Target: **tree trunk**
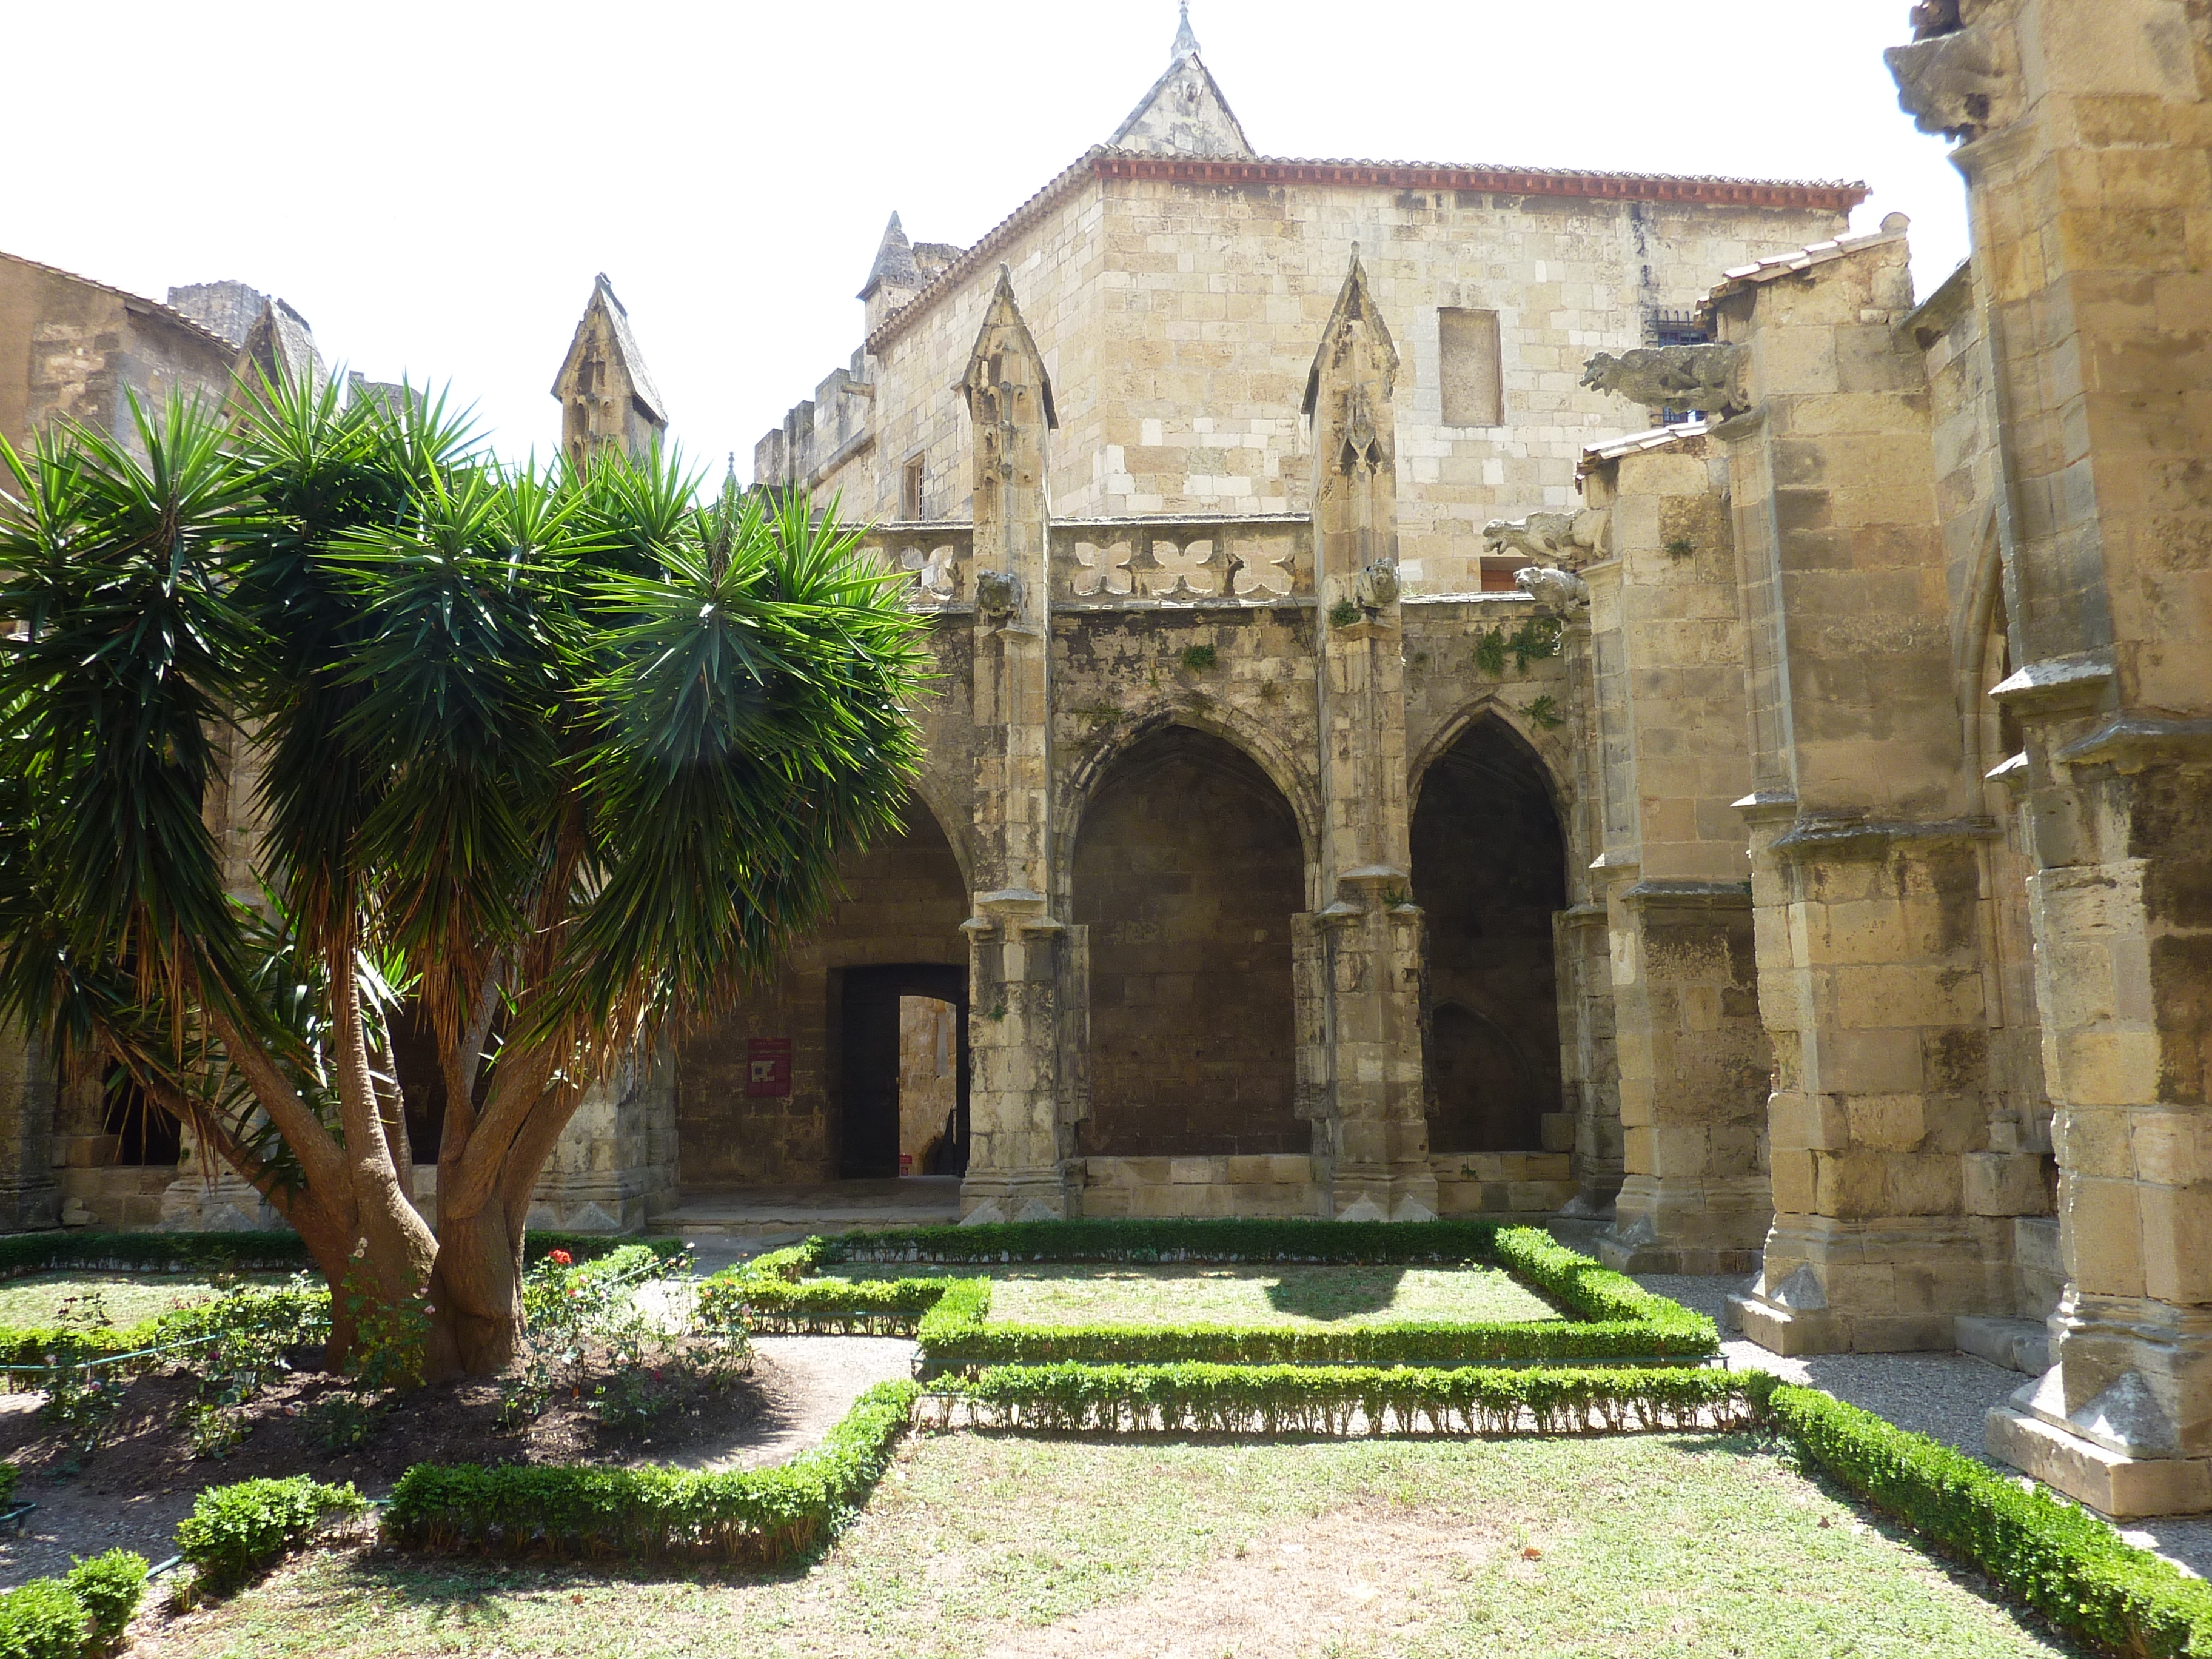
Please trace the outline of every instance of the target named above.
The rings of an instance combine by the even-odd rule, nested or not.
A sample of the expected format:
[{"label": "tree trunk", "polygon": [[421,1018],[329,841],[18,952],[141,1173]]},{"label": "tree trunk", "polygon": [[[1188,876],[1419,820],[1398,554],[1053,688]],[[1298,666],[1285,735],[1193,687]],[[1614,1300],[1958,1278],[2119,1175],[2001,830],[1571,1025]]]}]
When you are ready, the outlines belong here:
[{"label": "tree trunk", "polygon": [[501,1206],[489,1205],[472,1215],[441,1217],[439,1248],[430,1282],[431,1335],[428,1376],[433,1380],[458,1376],[489,1376],[501,1371],[515,1358],[522,1335],[521,1287],[523,1240],[520,1230],[510,1228]]}]

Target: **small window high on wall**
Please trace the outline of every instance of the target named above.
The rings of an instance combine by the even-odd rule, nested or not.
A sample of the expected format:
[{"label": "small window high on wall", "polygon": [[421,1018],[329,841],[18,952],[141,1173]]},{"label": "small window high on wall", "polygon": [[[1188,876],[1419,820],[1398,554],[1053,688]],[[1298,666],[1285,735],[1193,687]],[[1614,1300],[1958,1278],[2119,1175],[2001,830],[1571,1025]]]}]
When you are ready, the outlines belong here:
[{"label": "small window high on wall", "polygon": [[900,516],[902,520],[910,522],[920,520],[923,517],[924,457],[917,453],[904,463],[901,474]]},{"label": "small window high on wall", "polygon": [[1439,329],[1443,424],[1452,427],[1496,427],[1504,425],[1498,316],[1494,311],[1443,307],[1439,312]]}]

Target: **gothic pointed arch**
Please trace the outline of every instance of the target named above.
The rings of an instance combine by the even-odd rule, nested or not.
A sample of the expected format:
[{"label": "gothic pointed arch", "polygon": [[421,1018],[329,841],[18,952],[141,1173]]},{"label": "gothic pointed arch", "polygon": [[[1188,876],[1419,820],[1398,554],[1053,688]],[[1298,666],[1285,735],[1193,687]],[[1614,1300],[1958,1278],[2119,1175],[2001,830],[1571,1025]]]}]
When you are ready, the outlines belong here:
[{"label": "gothic pointed arch", "polygon": [[1429,974],[1424,1024],[1431,1151],[1441,1154],[1542,1151],[1542,1118],[1563,1109],[1553,918],[1566,903],[1566,836],[1549,769],[1534,745],[1492,706],[1462,722],[1426,765],[1411,829],[1413,891],[1426,916]]},{"label": "gothic pointed arch", "polygon": [[1291,918],[1305,910],[1306,854],[1294,809],[1262,766],[1224,737],[1180,720],[1161,720],[1115,752],[1085,803],[1071,857],[1072,921],[1089,931],[1089,1116],[1079,1130],[1087,1157],[1173,1157],[1308,1153],[1312,1130],[1297,1116]]}]

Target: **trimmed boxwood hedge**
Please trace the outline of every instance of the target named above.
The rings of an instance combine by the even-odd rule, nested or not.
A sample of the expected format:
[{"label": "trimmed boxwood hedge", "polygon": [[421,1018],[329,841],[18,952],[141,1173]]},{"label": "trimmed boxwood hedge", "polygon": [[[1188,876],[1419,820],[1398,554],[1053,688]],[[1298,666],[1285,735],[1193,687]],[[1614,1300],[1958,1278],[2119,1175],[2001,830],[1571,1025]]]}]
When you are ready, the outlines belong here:
[{"label": "trimmed boxwood hedge", "polygon": [[[1718,1352],[1712,1322],[1559,1244],[1541,1230],[1472,1223],[1382,1224],[1076,1221],[933,1229],[819,1238],[761,1256],[708,1281],[739,1302],[749,1328],[763,1331],[908,1333],[921,1338],[925,1376],[998,1364],[1188,1363],[1460,1365],[1482,1363],[1699,1362]],[[1212,1326],[991,1324],[988,1279],[907,1279],[875,1282],[805,1277],[825,1264],[856,1261],[983,1262],[1085,1260],[1139,1261],[1485,1261],[1503,1267],[1575,1315],[1571,1321],[1406,1322],[1336,1328]]]},{"label": "trimmed boxwood hedge", "polygon": [[1247,1364],[1460,1366],[1504,1362],[1547,1364],[1613,1360],[1632,1364],[1698,1363],[1718,1352],[1718,1334],[1711,1319],[1640,1289],[1633,1281],[1556,1243],[1539,1229],[1482,1229],[1483,1251],[1437,1259],[1490,1261],[1551,1297],[1576,1317],[1565,1321],[1405,1322],[1341,1328],[1304,1327],[1114,1325],[1050,1326],[989,1323],[990,1284],[983,1279],[955,1281],[916,1324],[927,1374],[1063,1361],[1136,1364],[1218,1362]]},{"label": "trimmed boxwood hedge", "polygon": [[[94,1232],[71,1229],[0,1236],[0,1279],[65,1269],[130,1273],[278,1272],[315,1267],[298,1234],[287,1230],[210,1232]],[[644,1243],[665,1257],[682,1254],[682,1242],[673,1237],[639,1238],[623,1236],[532,1231],[526,1237],[526,1258],[533,1263],[556,1249],[565,1249],[578,1261],[599,1256],[627,1244]]]},{"label": "trimmed boxwood hedge", "polygon": [[177,1533],[180,1553],[209,1587],[231,1589],[306,1542],[322,1520],[330,1516],[358,1514],[368,1505],[351,1483],[331,1486],[302,1474],[280,1479],[255,1479],[202,1490]]},{"label": "trimmed boxwood hedge", "polygon": [[1783,1383],[1764,1372],[1745,1375],[1759,1395],[1762,1418],[1787,1436],[1810,1462],[1951,1556],[1978,1567],[2052,1622],[2119,1653],[2150,1659],[2212,1652],[2212,1585],[2122,1540],[2111,1526],[2088,1512],[1928,1437],[1908,1431],[1817,1389]]},{"label": "trimmed boxwood hedge", "polygon": [[878,1383],[867,1389],[819,1446],[777,1468],[708,1474],[662,1467],[416,1465],[396,1485],[382,1520],[386,1538],[404,1547],[435,1551],[493,1550],[576,1557],[683,1558],[775,1563],[826,1543],[865,1502],[910,1421],[918,1385],[902,1382]]},{"label": "trimmed boxwood hedge", "polygon": [[0,1594],[0,1659],[84,1659],[110,1651],[136,1611],[149,1568],[143,1556],[118,1549],[76,1564],[65,1579],[39,1577]]},{"label": "trimmed boxwood hedge", "polygon": [[1741,1374],[1693,1368],[1492,1368],[1251,1366],[1206,1364],[1141,1366],[1066,1364],[990,1367],[971,1379],[945,1379],[931,1391],[936,1423],[946,1426],[960,1407],[978,1425],[1066,1431],[1258,1434],[1503,1436],[1521,1433],[1592,1434],[1660,1429],[1736,1429],[1750,1424],[1756,1402]]}]

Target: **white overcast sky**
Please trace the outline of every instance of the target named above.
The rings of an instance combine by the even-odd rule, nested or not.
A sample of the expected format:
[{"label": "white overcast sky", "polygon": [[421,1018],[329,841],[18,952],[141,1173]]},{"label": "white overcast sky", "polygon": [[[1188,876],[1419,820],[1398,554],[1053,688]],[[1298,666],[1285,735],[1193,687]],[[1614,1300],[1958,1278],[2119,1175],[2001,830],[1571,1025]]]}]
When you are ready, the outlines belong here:
[{"label": "white overcast sky", "polygon": [[[753,441],[860,343],[860,288],[890,210],[915,239],[971,243],[1092,143],[1103,142],[1166,64],[1176,18],[1171,0],[1075,5],[1027,0],[493,3],[489,0],[240,0],[47,5],[0,0],[0,57],[87,72],[10,76],[7,109],[15,161],[0,192],[0,247],[159,299],[169,285],[233,276],[284,296],[311,321],[325,355],[380,378],[450,382],[509,455],[552,450],[558,412],[547,392],[598,270],[622,296],[687,454],[718,471],[728,450],[749,479]],[[1908,212],[1923,295],[1966,252],[1963,189],[1942,149],[1899,112],[1880,49],[1907,38],[1905,0],[1195,0],[1192,21],[1206,60],[1261,154],[1867,180],[1854,229]]]}]

